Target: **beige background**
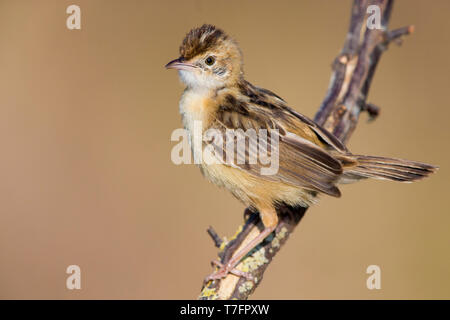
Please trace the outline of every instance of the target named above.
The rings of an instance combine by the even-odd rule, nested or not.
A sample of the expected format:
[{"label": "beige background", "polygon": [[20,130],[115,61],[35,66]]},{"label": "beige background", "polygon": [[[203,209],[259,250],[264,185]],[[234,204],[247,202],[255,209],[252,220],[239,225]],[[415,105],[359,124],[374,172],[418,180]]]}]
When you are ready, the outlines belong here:
[{"label": "beige background", "polygon": [[[209,263],[217,253],[205,231],[210,224],[222,235],[232,235],[242,220],[243,206],[230,195],[208,183],[193,165],[176,166],[170,161],[171,132],[181,126],[177,103],[183,89],[174,71],[166,71],[162,66],[178,55],[178,47],[187,30],[206,22],[216,24],[237,38],[243,49],[248,80],[281,94],[297,110],[312,117],[323,97],[330,77],[330,64],[341,48],[349,21],[350,1],[70,1],[10,1],[0,0],[0,298],[96,298],[143,298],[147,299],[196,298],[204,276],[212,272]],[[417,32],[405,41],[402,47],[392,46],[383,57],[376,74],[369,100],[382,108],[381,117],[369,125],[365,114],[349,145],[357,153],[402,157],[441,165],[438,175],[419,183],[405,185],[387,182],[369,181],[342,187],[342,199],[325,198],[309,211],[291,239],[271,265],[253,298],[281,299],[414,298],[450,298],[450,216],[448,192],[450,150],[449,109],[450,1],[402,1],[396,2],[390,27],[414,24]],[[66,28],[66,7],[74,2],[82,8],[82,31],[71,31]],[[76,264],[82,268],[82,290],[70,291],[65,288],[66,266]],[[382,290],[372,292],[366,288],[366,267],[373,263],[382,268]]]}]

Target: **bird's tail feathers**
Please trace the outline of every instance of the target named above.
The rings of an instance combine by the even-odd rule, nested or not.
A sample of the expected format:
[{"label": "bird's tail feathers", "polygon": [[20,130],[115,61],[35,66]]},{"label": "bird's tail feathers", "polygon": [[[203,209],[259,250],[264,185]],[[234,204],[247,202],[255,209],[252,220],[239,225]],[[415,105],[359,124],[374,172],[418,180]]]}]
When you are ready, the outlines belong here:
[{"label": "bird's tail feathers", "polygon": [[346,168],[344,165],[344,173],[339,183],[350,183],[361,179],[368,178],[382,179],[387,180],[403,182],[411,182],[422,179],[437,171],[438,167],[420,162],[400,159],[371,156],[353,155],[353,159],[356,160],[356,164]]}]

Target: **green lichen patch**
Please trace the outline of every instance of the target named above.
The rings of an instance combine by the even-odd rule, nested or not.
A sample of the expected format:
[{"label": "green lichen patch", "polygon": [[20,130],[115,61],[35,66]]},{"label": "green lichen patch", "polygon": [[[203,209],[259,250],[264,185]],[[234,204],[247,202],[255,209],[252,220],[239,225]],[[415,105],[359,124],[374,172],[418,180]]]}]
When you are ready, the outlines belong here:
[{"label": "green lichen patch", "polygon": [[251,272],[257,269],[261,266],[269,262],[265,255],[265,249],[266,248],[262,247],[257,250],[250,256],[243,260],[242,264],[240,269],[245,272]]},{"label": "green lichen patch", "polygon": [[218,298],[218,293],[217,295],[216,289],[212,288],[205,287],[202,292],[201,291],[200,298],[214,299],[213,300]]},{"label": "green lichen patch", "polygon": [[272,242],[272,247],[274,248],[278,248],[280,247],[280,243],[282,239],[284,239],[287,233],[287,230],[284,226],[280,231],[275,237]]},{"label": "green lichen patch", "polygon": [[223,251],[228,243],[229,243],[226,237],[224,237],[222,242],[219,248],[219,251]]},{"label": "green lichen patch", "polygon": [[241,294],[243,294],[251,290],[254,286],[253,282],[251,281],[246,281],[238,288],[240,289],[238,289]]},{"label": "green lichen patch", "polygon": [[243,227],[244,226],[240,225],[236,232],[230,239],[230,241],[235,239],[239,234],[241,231],[242,233]]}]

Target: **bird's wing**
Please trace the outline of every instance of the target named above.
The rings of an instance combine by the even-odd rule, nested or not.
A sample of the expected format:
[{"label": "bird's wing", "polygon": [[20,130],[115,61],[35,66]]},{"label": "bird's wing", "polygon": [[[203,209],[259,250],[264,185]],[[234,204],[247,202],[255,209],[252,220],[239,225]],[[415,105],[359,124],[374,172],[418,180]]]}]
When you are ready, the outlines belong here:
[{"label": "bird's wing", "polygon": [[[323,145],[322,140],[338,149],[346,150],[337,139],[317,128],[313,122],[301,121],[301,117],[283,112],[283,114],[274,114],[274,110],[246,101],[238,101],[230,98],[224,101],[235,105],[225,105],[220,107],[210,128],[223,138],[212,138],[205,143],[213,147],[222,163],[244,170],[263,179],[282,182],[315,191],[338,197],[340,193],[338,189],[334,184],[342,173],[342,165]],[[278,160],[278,170],[270,170],[271,174],[266,174],[270,159]],[[256,135],[257,143],[251,143],[251,139]],[[268,157],[261,157],[266,151]],[[267,138],[263,135],[267,132]]]},{"label": "bird's wing", "polygon": [[331,133],[307,117],[301,114],[290,108],[286,107],[284,111],[291,114],[297,118],[297,122],[307,125],[309,129],[313,131],[320,139],[322,143],[326,146],[328,150],[334,151],[345,154],[349,152],[345,145],[337,138]]},{"label": "bird's wing", "polygon": [[339,156],[350,153],[344,144],[331,133],[307,117],[290,108],[281,97],[269,90],[255,86],[244,80],[239,84],[240,101],[245,102],[248,109],[256,114],[262,114],[272,118],[277,119],[287,127],[291,131],[296,134],[324,147],[332,153],[340,154]]}]

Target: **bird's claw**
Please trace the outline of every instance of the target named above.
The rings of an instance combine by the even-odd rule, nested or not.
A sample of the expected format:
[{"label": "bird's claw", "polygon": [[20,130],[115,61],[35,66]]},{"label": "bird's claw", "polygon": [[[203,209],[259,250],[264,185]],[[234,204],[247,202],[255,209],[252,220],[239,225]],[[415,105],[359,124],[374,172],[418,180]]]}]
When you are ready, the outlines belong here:
[{"label": "bird's claw", "polygon": [[218,266],[219,270],[216,271],[212,273],[212,274],[205,278],[205,283],[216,280],[221,279],[225,277],[230,273],[235,275],[239,277],[242,277],[249,281],[253,280],[253,276],[248,272],[245,272],[237,269],[227,264],[225,265],[220,262],[216,260],[212,260],[212,265]]}]

